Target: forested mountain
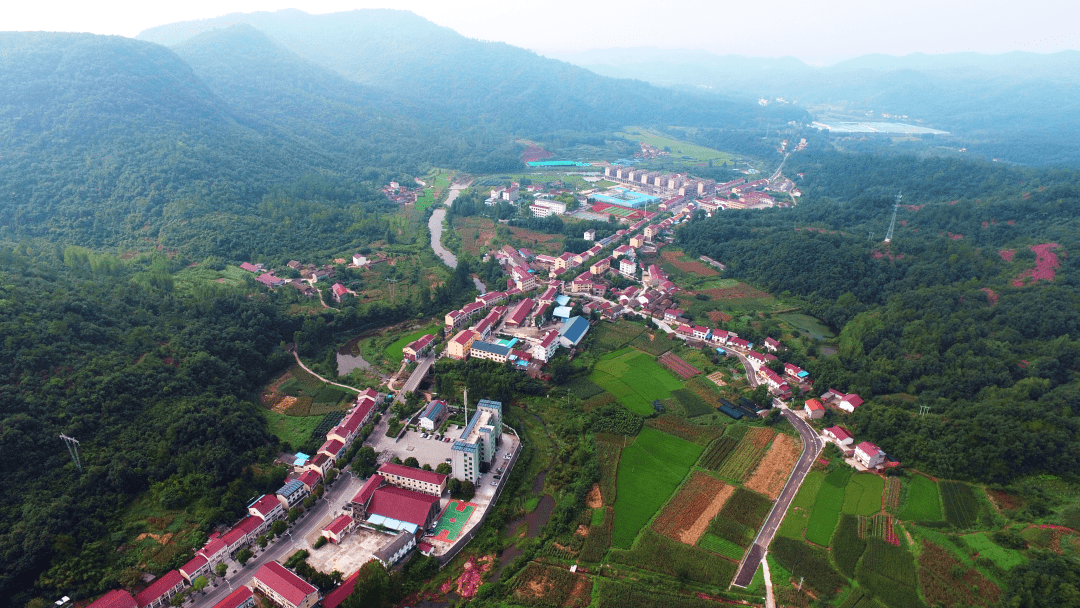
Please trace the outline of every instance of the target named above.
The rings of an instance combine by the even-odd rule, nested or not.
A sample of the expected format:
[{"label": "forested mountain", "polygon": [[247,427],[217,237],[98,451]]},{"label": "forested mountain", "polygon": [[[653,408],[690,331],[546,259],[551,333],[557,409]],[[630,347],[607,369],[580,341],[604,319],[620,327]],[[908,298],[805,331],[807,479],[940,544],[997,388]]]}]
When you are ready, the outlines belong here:
[{"label": "forested mountain", "polygon": [[[596,131],[638,124],[755,127],[766,115],[777,112],[745,102],[662,89],[637,82],[601,77],[585,69],[539,56],[527,50],[500,43],[483,42],[467,38],[406,11],[378,9],[313,16],[298,10],[227,15],[218,18],[160,26],[140,33],[139,38],[173,47],[200,33],[240,23],[250,24],[287,48],[354,81],[389,90],[418,102],[446,104],[482,121],[521,134],[537,134],[555,130]],[[775,122],[807,118],[803,110],[787,108],[771,119]]]},{"label": "forested mountain", "polygon": [[864,117],[866,111],[910,116],[960,137],[970,152],[1023,164],[1080,163],[1080,130],[1074,118],[1080,113],[1080,98],[1075,93],[1080,76],[1080,52],[1069,51],[1046,55],[1017,52],[1000,55],[961,53],[937,55],[915,54],[902,57],[868,55],[819,69],[792,58],[752,58],[716,55],[701,51],[646,49],[610,49],[555,56],[614,78],[638,78],[662,86],[704,88],[729,94],[797,101],[800,106],[825,103]]},{"label": "forested mountain", "polygon": [[[726,212],[690,223],[679,231],[679,240],[693,253],[706,254],[728,264],[728,274],[805,300],[807,310],[840,330],[839,356],[804,362],[824,390],[829,387],[858,393],[870,402],[853,415],[857,432],[917,467],[935,475],[1001,482],[1042,471],[1068,475],[1080,462],[1080,260],[1080,191],[1076,171],[1020,169],[950,160],[891,159],[811,152],[790,157],[791,170],[805,175],[799,184],[805,199],[795,208],[749,213]],[[882,244],[899,187],[904,196],[892,242]],[[930,408],[926,415],[915,415],[924,404]]]}]

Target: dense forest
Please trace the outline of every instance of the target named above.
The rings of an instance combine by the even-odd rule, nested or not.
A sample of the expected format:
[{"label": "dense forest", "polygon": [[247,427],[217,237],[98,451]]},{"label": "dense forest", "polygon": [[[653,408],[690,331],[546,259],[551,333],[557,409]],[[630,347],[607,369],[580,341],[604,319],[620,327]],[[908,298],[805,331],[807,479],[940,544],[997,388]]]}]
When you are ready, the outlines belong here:
[{"label": "dense forest", "polygon": [[[1075,470],[1080,449],[1080,272],[1074,252],[1080,250],[1080,192],[1076,172],[1065,170],[1024,170],[997,165],[822,153],[792,157],[791,173],[802,173],[803,201],[793,208],[700,217],[679,230],[678,240],[690,251],[714,257],[728,265],[728,275],[804,300],[806,310],[840,330],[839,355],[805,362],[823,390],[830,387],[858,393],[870,401],[852,417],[857,431],[919,468],[940,476],[1003,482],[1022,475],[1044,472],[1067,474]],[[891,218],[897,190],[902,188],[903,197],[892,242],[881,243]]]}]

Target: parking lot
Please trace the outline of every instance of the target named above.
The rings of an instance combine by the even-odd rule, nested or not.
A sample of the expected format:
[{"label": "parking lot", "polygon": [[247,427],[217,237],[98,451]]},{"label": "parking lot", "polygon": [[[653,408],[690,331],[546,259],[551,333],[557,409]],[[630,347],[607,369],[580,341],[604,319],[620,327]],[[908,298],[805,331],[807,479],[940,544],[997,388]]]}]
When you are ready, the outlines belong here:
[{"label": "parking lot", "polygon": [[[388,460],[395,455],[403,461],[410,457],[415,457],[421,466],[428,464],[434,468],[450,459],[453,442],[460,434],[460,429],[455,425],[450,425],[443,440],[434,439],[430,434],[426,439],[421,432],[407,431],[396,441],[392,438],[383,436],[379,437],[374,449],[382,454],[382,460]],[[444,439],[450,437],[450,442]]]},{"label": "parking lot", "polygon": [[372,558],[374,552],[391,540],[393,536],[358,527],[355,531],[349,534],[340,545],[328,543],[318,550],[305,546],[310,553],[308,563],[317,570],[328,574],[336,570],[348,575],[358,570],[361,566]]}]

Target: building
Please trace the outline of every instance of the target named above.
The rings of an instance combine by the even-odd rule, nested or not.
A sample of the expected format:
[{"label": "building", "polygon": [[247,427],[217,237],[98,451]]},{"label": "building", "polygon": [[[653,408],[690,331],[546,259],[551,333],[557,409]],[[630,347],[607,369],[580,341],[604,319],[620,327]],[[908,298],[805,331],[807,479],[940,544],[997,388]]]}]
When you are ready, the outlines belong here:
[{"label": "building", "polygon": [[546,362],[551,360],[554,356],[559,346],[559,332],[555,330],[550,330],[543,338],[534,352],[535,356],[539,359]]},{"label": "building", "polygon": [[853,443],[853,436],[845,429],[839,426],[834,426],[832,427],[828,427],[824,430],[824,434],[838,443],[843,446],[848,446]]},{"label": "building", "polygon": [[745,357],[752,363],[758,366],[766,364],[766,359],[764,355],[755,351],[750,351]]},{"label": "building", "polygon": [[529,314],[535,303],[531,298],[525,298],[519,302],[512,310],[507,317],[505,324],[510,327],[519,327],[524,324]]},{"label": "building", "polygon": [[459,360],[464,360],[468,358],[470,350],[475,339],[474,332],[467,330],[461,330],[454,338],[449,341],[447,348],[447,355],[452,358]]},{"label": "building", "polygon": [[497,363],[505,363],[508,359],[510,354],[511,348],[506,346],[479,341],[474,341],[469,352],[469,356],[475,358],[485,360],[491,360]]},{"label": "building", "polygon": [[703,326],[694,326],[692,329],[692,338],[696,340],[705,340],[710,336],[711,329]]},{"label": "building", "polygon": [[134,597],[134,601],[138,608],[160,608],[164,606],[168,606],[171,599],[184,588],[185,582],[183,578],[177,570],[172,570],[152,582],[149,586]]},{"label": "building", "polygon": [[886,459],[885,454],[879,447],[872,443],[864,441],[856,446],[854,456],[857,461],[868,469],[874,468],[884,463]]},{"label": "building", "polygon": [[307,489],[309,493],[313,491],[318,484],[322,482],[322,475],[314,471],[305,471],[296,479]]},{"label": "building", "polygon": [[255,600],[253,592],[247,586],[242,586],[221,601],[215,604],[213,608],[252,608],[255,604]]},{"label": "building", "polygon": [[863,404],[863,400],[856,394],[847,394],[839,401],[839,408],[842,410],[850,413]]},{"label": "building", "polygon": [[427,334],[410,343],[403,348],[403,357],[409,361],[416,361],[424,358],[432,351],[435,336],[431,334]]},{"label": "building", "polygon": [[636,263],[629,258],[622,258],[619,263],[619,272],[622,276],[633,279],[636,275],[637,267]]},{"label": "building", "polygon": [[447,414],[447,405],[445,401],[438,400],[434,400],[429,403],[420,417],[420,425],[423,429],[433,432],[438,428]]},{"label": "building", "polygon": [[388,568],[398,562],[416,546],[416,536],[402,531],[389,542],[378,550],[373,553],[373,557]]},{"label": "building", "polygon": [[[278,499],[286,511],[296,506],[304,500],[310,493],[304,484],[298,479],[293,479],[285,483],[276,493]],[[336,440],[331,440],[336,444],[340,446],[342,443]]]},{"label": "building", "polygon": [[108,592],[90,604],[85,608],[138,608],[134,598],[125,590],[116,589]]},{"label": "building", "polygon": [[282,608],[311,608],[319,601],[319,594],[317,589],[277,562],[270,561],[260,568],[248,584],[252,591],[260,592],[276,605]]},{"label": "building", "polygon": [[447,475],[408,466],[390,463],[385,463],[378,469],[378,473],[386,482],[398,487],[404,488],[439,497],[446,491]]},{"label": "building", "polygon": [[764,340],[764,344],[767,349],[773,352],[776,352],[783,349],[783,347],[780,342],[770,337],[768,337]]},{"label": "building", "polygon": [[334,467],[334,459],[326,453],[319,453],[310,459],[305,467],[306,470],[312,470],[318,472],[322,475],[325,476],[330,469]]},{"label": "building", "polygon": [[197,578],[210,572],[210,564],[208,559],[204,556],[200,554],[196,554],[192,559],[178,569],[181,576],[190,584]]},{"label": "building", "polygon": [[455,441],[452,447],[452,473],[455,478],[477,484],[482,474],[487,471],[494,457],[502,430],[502,403],[485,399],[479,402],[475,413],[461,435],[461,439]]},{"label": "building", "polygon": [[579,344],[586,334],[589,328],[589,323],[585,318],[578,316],[568,318],[563,324],[559,330],[560,338],[560,344],[565,347],[570,348],[575,347]]},{"label": "building", "polygon": [[418,535],[431,528],[438,519],[440,502],[439,497],[391,485],[383,485],[373,492],[364,510],[367,516],[366,524],[382,530],[407,531],[414,535]]},{"label": "building", "polygon": [[356,524],[355,520],[348,515],[343,514],[336,518],[322,530],[321,535],[331,542],[337,544],[341,542],[345,537],[349,533],[355,528]]},{"label": "building", "polygon": [[268,524],[273,522],[286,516],[286,512],[280,501],[274,495],[263,495],[248,507],[249,514],[253,516],[258,517]]},{"label": "building", "polygon": [[332,296],[334,301],[340,303],[345,295],[349,295],[349,290],[340,283],[336,283],[332,285]]},{"label": "building", "polygon": [[583,236],[584,240],[589,241],[596,241],[596,232],[593,228],[585,231]]},{"label": "building", "polygon": [[825,411],[824,405],[816,399],[810,399],[805,402],[804,408],[807,413],[808,418],[813,419],[820,419],[824,417]]},{"label": "building", "polygon": [[597,261],[593,263],[590,267],[590,272],[594,275],[600,275],[607,271],[611,266],[611,258],[607,257]]}]

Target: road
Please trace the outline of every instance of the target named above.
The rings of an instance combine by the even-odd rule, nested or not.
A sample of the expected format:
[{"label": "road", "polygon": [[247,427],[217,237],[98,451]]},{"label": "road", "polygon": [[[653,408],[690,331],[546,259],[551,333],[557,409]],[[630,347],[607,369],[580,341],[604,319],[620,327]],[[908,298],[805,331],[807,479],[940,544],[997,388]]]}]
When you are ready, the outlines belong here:
[{"label": "road", "polygon": [[404,402],[406,393],[414,391],[418,388],[421,381],[431,368],[436,358],[433,353],[418,363],[416,367],[404,384],[402,388],[397,394],[395,401]]},{"label": "road", "polygon": [[265,549],[260,551],[253,547],[257,554],[236,571],[238,564],[231,562],[229,574],[224,580],[213,577],[207,577],[219,583],[216,587],[207,587],[204,595],[194,594],[193,607],[198,608],[208,608],[215,605],[241,586],[247,584],[262,565],[270,561],[278,561],[290,554],[295,550],[305,547],[304,539],[316,530],[319,524],[328,513],[340,511],[343,504],[354,496],[361,486],[359,480],[350,473],[343,472],[315,507],[306,513],[282,536],[277,539]]},{"label": "road", "polygon": [[325,383],[329,384],[352,391],[356,393],[361,393],[360,389],[334,382],[322,377],[303,364],[298,355],[294,349],[293,353],[298,365],[308,373]]},{"label": "road", "polygon": [[751,582],[753,577],[800,486],[823,447],[823,442],[817,433],[807,422],[786,407],[781,410],[782,414],[798,431],[803,441],[803,448],[799,460],[789,478],[773,508],[744,560],[741,564],[732,584],[745,589]]}]

